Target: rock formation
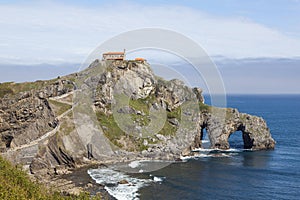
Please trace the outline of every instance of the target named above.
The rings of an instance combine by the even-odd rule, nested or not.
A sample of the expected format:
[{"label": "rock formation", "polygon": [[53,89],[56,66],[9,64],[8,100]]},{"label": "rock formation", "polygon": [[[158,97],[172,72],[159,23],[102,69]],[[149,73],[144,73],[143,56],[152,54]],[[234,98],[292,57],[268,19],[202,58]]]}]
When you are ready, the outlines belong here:
[{"label": "rock formation", "polygon": [[[7,95],[0,99],[0,152],[4,151],[8,148],[14,147],[26,144],[40,137],[47,132],[51,130],[57,126],[54,113],[52,112],[51,108],[47,99],[54,96],[58,96],[68,92],[71,90],[67,85],[71,83],[63,80],[58,80],[50,84],[39,90],[34,90],[34,89],[21,92],[13,96]],[[36,84],[41,84],[43,83],[36,82]]]},{"label": "rock formation", "polygon": [[[61,78],[38,89],[27,90],[14,95],[9,94],[0,99],[0,149],[3,153],[8,150],[7,157],[12,160],[16,158],[16,154],[25,155],[34,150],[26,151],[21,146],[39,139],[35,144],[35,153],[29,163],[33,173],[40,171],[57,173],[59,166],[74,167],[91,159],[102,161],[108,160],[119,161],[137,158],[150,158],[174,160],[181,156],[193,155],[193,149],[202,147],[203,132],[206,128],[211,144],[211,148],[226,149],[230,148],[228,141],[229,136],[238,130],[242,132],[245,148],[258,150],[265,149],[273,149],[275,145],[265,121],[259,117],[241,113],[231,108],[215,108],[204,104],[201,88],[189,88],[182,81],[176,80],[166,81],[154,75],[148,63],[137,61],[102,61],[96,60],[85,70],[77,74]],[[61,98],[65,95],[71,95],[65,97],[70,99],[73,91],[88,104],[89,97],[92,103],[80,111],[80,101],[73,103],[74,110],[78,108],[79,115],[73,115],[66,110],[62,117],[58,120],[58,114],[54,112],[55,104],[60,105],[68,102],[64,99],[50,103],[49,99],[54,97]],[[116,96],[125,95],[129,100],[129,104],[116,109],[116,113],[127,121],[128,129],[121,129],[113,116],[113,107],[116,102]],[[83,124],[90,121],[94,121],[95,125],[88,127]],[[74,124],[74,118],[79,118],[82,125]],[[55,132],[48,135],[42,137],[51,130]],[[96,131],[97,122],[99,123],[100,129]],[[153,134],[142,135],[152,130]],[[91,93],[83,94],[86,89]],[[83,136],[78,129],[83,129]],[[106,144],[100,142],[105,138]],[[18,152],[12,150],[19,147]],[[125,131],[131,130],[130,135]],[[95,113],[91,118],[90,113]],[[19,158],[17,162],[22,162]],[[155,129],[160,126],[159,130]]]},{"label": "rock formation", "polygon": [[[227,149],[231,148],[230,147],[228,142],[229,136],[237,131],[241,131],[242,133],[244,144],[244,148],[247,149],[259,150],[266,149],[273,149],[275,145],[275,142],[272,138],[269,129],[266,124],[266,123],[262,118],[243,113],[239,113],[237,109],[227,108],[223,125],[218,122],[223,121],[214,115],[210,113],[206,114],[205,119],[201,125],[202,129],[206,128],[208,133],[209,138],[211,143],[211,148]],[[218,107],[213,109],[217,109],[216,113],[218,111]],[[203,138],[203,134],[199,136]]]}]

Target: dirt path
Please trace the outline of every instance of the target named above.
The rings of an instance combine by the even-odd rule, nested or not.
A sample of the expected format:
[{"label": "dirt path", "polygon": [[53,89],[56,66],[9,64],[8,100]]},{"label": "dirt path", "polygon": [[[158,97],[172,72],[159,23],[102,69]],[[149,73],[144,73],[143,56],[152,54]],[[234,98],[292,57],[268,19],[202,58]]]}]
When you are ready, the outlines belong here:
[{"label": "dirt path", "polygon": [[[16,151],[21,150],[25,148],[27,148],[38,144],[43,140],[54,135],[58,130],[59,132],[60,127],[60,123],[58,123],[58,125],[52,130],[46,133],[40,137],[35,140],[31,141],[30,143],[15,147],[8,150],[7,149],[7,153]],[[59,102],[64,103],[71,105],[72,105],[72,103],[64,101],[58,100],[65,97],[71,94],[73,94],[73,92],[71,92],[66,94],[65,94],[58,97],[52,98],[51,99]],[[58,120],[62,119],[62,118],[71,112],[72,112],[72,108],[68,110],[55,118],[59,119]]]}]

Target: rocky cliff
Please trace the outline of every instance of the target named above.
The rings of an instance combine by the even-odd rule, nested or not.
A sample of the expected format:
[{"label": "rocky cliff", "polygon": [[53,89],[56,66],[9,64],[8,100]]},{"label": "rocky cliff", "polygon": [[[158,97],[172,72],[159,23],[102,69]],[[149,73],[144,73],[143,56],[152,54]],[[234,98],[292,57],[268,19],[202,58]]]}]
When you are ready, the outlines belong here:
[{"label": "rocky cliff", "polygon": [[37,139],[57,126],[57,123],[55,114],[52,110],[48,100],[51,97],[58,96],[67,93],[72,90],[73,86],[69,81],[56,79],[58,80],[46,81],[45,82],[39,81],[32,83],[24,83],[23,85],[12,83],[6,84],[6,88],[8,85],[12,90],[10,91],[16,90],[17,94],[6,94],[4,97],[0,98],[0,151],[4,152],[8,149],[23,145]]},{"label": "rocky cliff", "polygon": [[[109,61],[105,62],[96,60],[84,71],[49,82],[41,84],[36,88],[5,94],[0,100],[0,148],[4,156],[17,163],[29,164],[32,173],[42,172],[47,173],[58,173],[57,169],[72,167],[89,162],[89,160],[108,161],[122,161],[139,158],[163,159],[174,160],[182,156],[192,155],[195,149],[202,147],[203,132],[206,128],[211,144],[211,148],[226,149],[231,148],[228,142],[229,136],[237,131],[242,131],[244,148],[257,150],[274,148],[275,143],[265,122],[262,118],[238,112],[238,110],[229,108],[216,108],[206,105],[200,88],[189,88],[180,80],[167,81],[154,75],[149,64],[142,61]],[[24,162],[25,157],[31,157]]]}]

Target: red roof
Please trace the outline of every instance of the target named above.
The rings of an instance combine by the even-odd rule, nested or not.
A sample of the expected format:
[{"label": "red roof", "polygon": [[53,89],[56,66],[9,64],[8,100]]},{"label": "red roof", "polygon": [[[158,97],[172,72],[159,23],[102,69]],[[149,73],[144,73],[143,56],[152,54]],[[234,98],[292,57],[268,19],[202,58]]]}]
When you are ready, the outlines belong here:
[{"label": "red roof", "polygon": [[137,61],[146,61],[146,59],[142,58],[138,58],[140,57],[134,59]]}]

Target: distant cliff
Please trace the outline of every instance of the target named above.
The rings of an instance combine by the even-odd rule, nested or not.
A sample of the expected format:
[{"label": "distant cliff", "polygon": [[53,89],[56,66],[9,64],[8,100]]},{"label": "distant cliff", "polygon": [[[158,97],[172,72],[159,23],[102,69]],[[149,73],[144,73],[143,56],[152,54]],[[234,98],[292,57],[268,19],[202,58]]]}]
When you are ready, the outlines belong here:
[{"label": "distant cliff", "polygon": [[[195,149],[202,147],[203,132],[205,128],[213,148],[226,149],[230,148],[228,141],[229,136],[236,131],[242,131],[245,148],[257,150],[274,148],[275,143],[265,122],[262,118],[238,112],[238,110],[230,108],[217,108],[206,105],[200,88],[189,88],[180,80],[167,81],[154,75],[149,64],[143,61],[100,61],[96,60],[85,70],[81,72],[49,81],[42,81],[21,84],[7,83],[0,85],[0,150],[5,157],[14,162],[29,165],[32,173],[53,174],[66,167],[71,168],[93,161],[124,161],[139,158],[146,158],[175,160],[182,156],[193,155]],[[90,126],[92,120],[94,128]],[[83,91],[89,91],[86,95]],[[81,106],[87,103],[87,107]],[[100,128],[96,130],[98,124]]]}]

